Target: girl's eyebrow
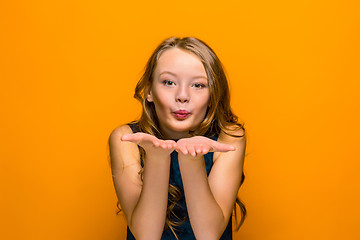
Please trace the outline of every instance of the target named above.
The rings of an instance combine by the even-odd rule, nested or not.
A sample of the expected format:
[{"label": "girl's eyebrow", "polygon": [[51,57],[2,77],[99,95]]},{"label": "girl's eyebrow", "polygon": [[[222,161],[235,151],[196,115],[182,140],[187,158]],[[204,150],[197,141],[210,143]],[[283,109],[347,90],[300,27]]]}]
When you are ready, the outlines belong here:
[{"label": "girl's eyebrow", "polygon": [[[164,71],[160,73],[159,76],[161,76],[161,75],[166,73],[174,76],[176,77],[178,76],[174,73],[168,71]],[[196,76],[191,79],[202,78],[208,79],[207,78],[206,76],[205,76]]]}]

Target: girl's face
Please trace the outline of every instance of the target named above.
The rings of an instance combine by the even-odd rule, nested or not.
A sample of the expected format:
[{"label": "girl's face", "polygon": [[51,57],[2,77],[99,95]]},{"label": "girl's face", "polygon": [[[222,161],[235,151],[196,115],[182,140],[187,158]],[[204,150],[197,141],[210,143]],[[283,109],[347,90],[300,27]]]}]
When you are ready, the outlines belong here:
[{"label": "girl's face", "polygon": [[206,111],[209,103],[210,95],[207,77],[205,69],[199,58],[194,54],[178,48],[172,48],[162,53],[153,74],[153,82],[150,90],[147,96],[147,100],[154,103],[156,112],[158,117],[161,130],[165,137],[171,139],[178,139],[190,136],[188,130],[195,130],[205,117]]}]

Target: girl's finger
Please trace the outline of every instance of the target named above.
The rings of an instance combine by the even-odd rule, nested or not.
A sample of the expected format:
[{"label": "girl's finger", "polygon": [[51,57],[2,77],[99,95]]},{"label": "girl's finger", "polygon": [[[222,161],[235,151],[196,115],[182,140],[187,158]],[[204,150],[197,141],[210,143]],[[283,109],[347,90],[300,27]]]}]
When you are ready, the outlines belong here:
[{"label": "girl's finger", "polygon": [[160,145],[159,141],[158,140],[156,140],[152,142],[154,143],[152,144],[156,147],[159,147]]},{"label": "girl's finger", "polygon": [[215,152],[224,152],[233,151],[237,149],[234,146],[230,145],[217,142],[215,142],[212,147],[212,150]]},{"label": "girl's finger", "polygon": [[139,133],[129,134],[125,134],[122,136],[122,140],[126,141],[130,141],[138,144],[142,142],[153,141],[159,140],[157,138],[152,136],[148,134],[137,132]]},{"label": "girl's finger", "polygon": [[122,134],[121,140],[124,141],[128,141],[130,138],[130,134],[124,134],[123,136]]},{"label": "girl's finger", "polygon": [[194,149],[196,149],[196,153],[199,154],[201,154],[203,150],[203,146],[198,146]]},{"label": "girl's finger", "polygon": [[187,150],[188,154],[189,154],[194,157],[196,157],[196,152],[194,146],[191,144],[184,144],[184,148]]},{"label": "girl's finger", "polygon": [[196,151],[193,145],[188,145],[188,148],[187,146],[189,153],[192,155],[190,156],[196,157]]},{"label": "girl's finger", "polygon": [[134,134],[124,134],[121,138],[122,141],[126,141],[137,142],[139,141],[139,136]]},{"label": "girl's finger", "polygon": [[205,155],[206,154],[210,151],[210,148],[208,146],[204,146],[203,149],[202,153]]},{"label": "girl's finger", "polygon": [[184,146],[180,146],[179,149],[182,154],[187,155],[189,153],[186,147]]},{"label": "girl's finger", "polygon": [[161,140],[160,143],[161,148],[168,149],[169,149],[173,148],[174,144],[173,141],[169,140]]},{"label": "girl's finger", "polygon": [[167,140],[165,141],[168,145],[168,148],[174,148],[176,144],[176,142],[172,140]]}]

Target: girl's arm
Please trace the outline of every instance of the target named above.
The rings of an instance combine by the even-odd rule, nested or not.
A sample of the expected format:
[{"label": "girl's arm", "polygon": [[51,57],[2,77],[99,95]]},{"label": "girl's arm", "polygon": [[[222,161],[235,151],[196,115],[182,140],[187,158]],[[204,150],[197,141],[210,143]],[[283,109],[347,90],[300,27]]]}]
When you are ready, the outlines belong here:
[{"label": "girl's arm", "polygon": [[[179,140],[176,149],[179,153],[179,163],[185,194],[189,217],[196,239],[219,239],[226,227],[230,218],[240,185],[246,143],[245,136],[241,138],[232,137],[225,134],[221,133],[217,142],[204,137],[197,137]],[[203,155],[207,153],[209,150],[214,152],[214,163],[208,178],[206,173],[205,164]],[[237,135],[242,134],[242,131],[232,132]],[[235,150],[231,149],[228,144],[234,146]]]},{"label": "girl's arm", "polygon": [[[162,234],[165,222],[167,205],[170,164],[170,154],[173,150],[175,143],[174,141],[162,141],[153,136],[143,133],[132,134],[132,131],[128,125],[123,125],[114,130],[109,137],[109,144],[112,174],[116,193],[122,209],[124,212],[129,227],[136,239],[160,239]],[[141,181],[139,173],[141,169],[140,156],[137,145],[138,144],[146,150],[146,156],[143,175],[143,181]]]}]

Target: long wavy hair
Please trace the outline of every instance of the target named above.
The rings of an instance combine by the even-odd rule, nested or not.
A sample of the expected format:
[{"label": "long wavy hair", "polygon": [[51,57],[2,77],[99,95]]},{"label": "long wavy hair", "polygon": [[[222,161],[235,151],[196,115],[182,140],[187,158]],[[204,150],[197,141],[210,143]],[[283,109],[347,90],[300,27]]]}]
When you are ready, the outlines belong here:
[{"label": "long wavy hair", "polygon": [[[147,101],[146,96],[151,88],[153,80],[153,74],[162,53],[167,50],[175,47],[189,52],[196,55],[201,61],[206,71],[210,93],[210,97],[209,104],[206,115],[200,125],[194,130],[189,132],[190,136],[203,135],[209,131],[218,134],[222,131],[234,137],[244,137],[245,133],[244,123],[238,123],[238,118],[232,111],[230,105],[230,93],[227,78],[221,62],[213,50],[204,42],[194,37],[186,37],[182,38],[176,37],[170,37],[162,42],[154,51],[150,57],[145,67],[144,73],[136,85],[134,97],[142,104],[142,113],[140,117],[136,122],[140,131],[153,135],[164,140],[164,137],[160,130],[158,117],[157,117],[154,104]],[[173,185],[169,184],[169,197],[165,227],[165,229],[170,228],[175,235],[174,227],[181,225],[186,219],[177,220],[173,210],[175,205],[181,197],[181,191]],[[233,211],[237,225],[236,230],[239,230],[245,219],[246,215],[246,208],[237,196]],[[234,125],[236,129],[242,129],[244,134],[240,136],[229,133],[234,129]],[[239,205],[241,216],[240,221],[238,221],[236,204]],[[145,160],[145,151],[140,147],[140,153],[143,160]],[[245,176],[243,171],[240,186],[244,183]],[[119,201],[117,204],[119,210],[118,214],[121,211]],[[139,173],[142,180],[143,168]]]}]

